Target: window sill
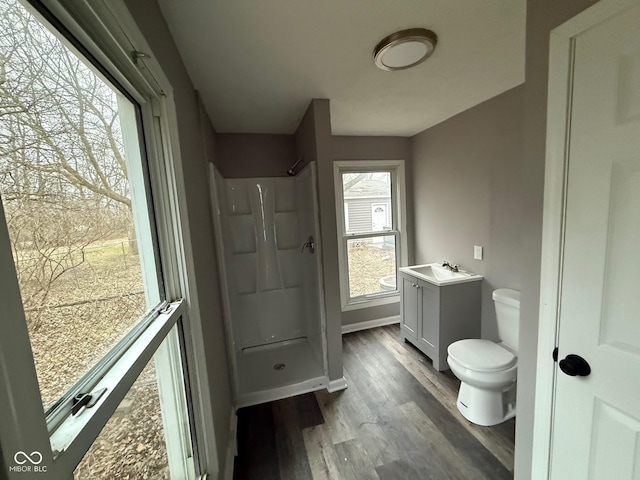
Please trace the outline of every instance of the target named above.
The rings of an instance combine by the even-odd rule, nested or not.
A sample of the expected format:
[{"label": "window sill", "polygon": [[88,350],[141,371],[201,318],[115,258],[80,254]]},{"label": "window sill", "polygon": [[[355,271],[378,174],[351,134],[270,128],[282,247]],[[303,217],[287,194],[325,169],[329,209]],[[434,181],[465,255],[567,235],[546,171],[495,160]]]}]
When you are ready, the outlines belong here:
[{"label": "window sill", "polygon": [[353,299],[342,305],[342,312],[350,311],[396,303],[400,303],[400,296],[399,292],[394,292],[383,296],[369,297],[358,299]]}]

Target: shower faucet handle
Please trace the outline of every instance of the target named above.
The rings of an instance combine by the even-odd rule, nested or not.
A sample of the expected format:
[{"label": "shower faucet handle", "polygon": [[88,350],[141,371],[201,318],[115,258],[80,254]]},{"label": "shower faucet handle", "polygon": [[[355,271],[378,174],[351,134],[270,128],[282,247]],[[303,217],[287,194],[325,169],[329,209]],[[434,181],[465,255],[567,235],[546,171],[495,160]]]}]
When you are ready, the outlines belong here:
[{"label": "shower faucet handle", "polygon": [[307,240],[308,241],[304,243],[302,247],[301,252],[304,253],[305,248],[309,248],[310,253],[313,254],[315,251],[315,244],[313,236],[309,236]]}]

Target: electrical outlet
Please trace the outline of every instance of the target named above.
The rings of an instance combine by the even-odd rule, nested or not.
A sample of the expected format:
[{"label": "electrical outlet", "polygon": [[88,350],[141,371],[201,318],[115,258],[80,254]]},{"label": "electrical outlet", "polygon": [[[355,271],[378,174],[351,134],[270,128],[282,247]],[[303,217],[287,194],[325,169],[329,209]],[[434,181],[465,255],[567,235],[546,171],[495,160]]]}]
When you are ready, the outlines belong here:
[{"label": "electrical outlet", "polygon": [[483,260],[483,247],[481,246],[475,245],[474,248],[474,259],[477,260]]}]

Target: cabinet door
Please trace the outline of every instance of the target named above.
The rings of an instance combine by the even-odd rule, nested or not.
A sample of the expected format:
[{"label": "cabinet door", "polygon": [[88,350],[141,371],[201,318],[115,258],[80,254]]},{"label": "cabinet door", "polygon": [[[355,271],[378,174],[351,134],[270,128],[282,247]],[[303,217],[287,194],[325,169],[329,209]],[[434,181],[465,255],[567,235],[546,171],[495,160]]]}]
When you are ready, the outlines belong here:
[{"label": "cabinet door", "polygon": [[418,290],[421,298],[420,304],[421,308],[420,317],[421,321],[419,341],[420,345],[434,361],[434,367],[438,368],[435,364],[435,359],[437,355],[439,327],[439,288],[425,282],[420,282]]},{"label": "cabinet door", "polygon": [[415,279],[402,275],[400,277],[402,281],[401,288],[401,327],[405,335],[413,337],[417,339],[418,335],[418,288],[415,287],[417,284]]}]

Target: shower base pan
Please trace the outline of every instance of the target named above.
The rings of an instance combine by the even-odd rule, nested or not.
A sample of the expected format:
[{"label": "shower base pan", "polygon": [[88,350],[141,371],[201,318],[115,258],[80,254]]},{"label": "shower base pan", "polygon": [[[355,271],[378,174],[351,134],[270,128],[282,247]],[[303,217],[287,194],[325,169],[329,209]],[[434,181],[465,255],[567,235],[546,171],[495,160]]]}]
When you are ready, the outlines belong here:
[{"label": "shower base pan", "polygon": [[320,362],[316,357],[307,339],[302,338],[268,345],[244,349],[237,357],[237,365],[240,381],[237,402],[237,408],[263,403],[322,389],[328,387],[329,381]]}]

